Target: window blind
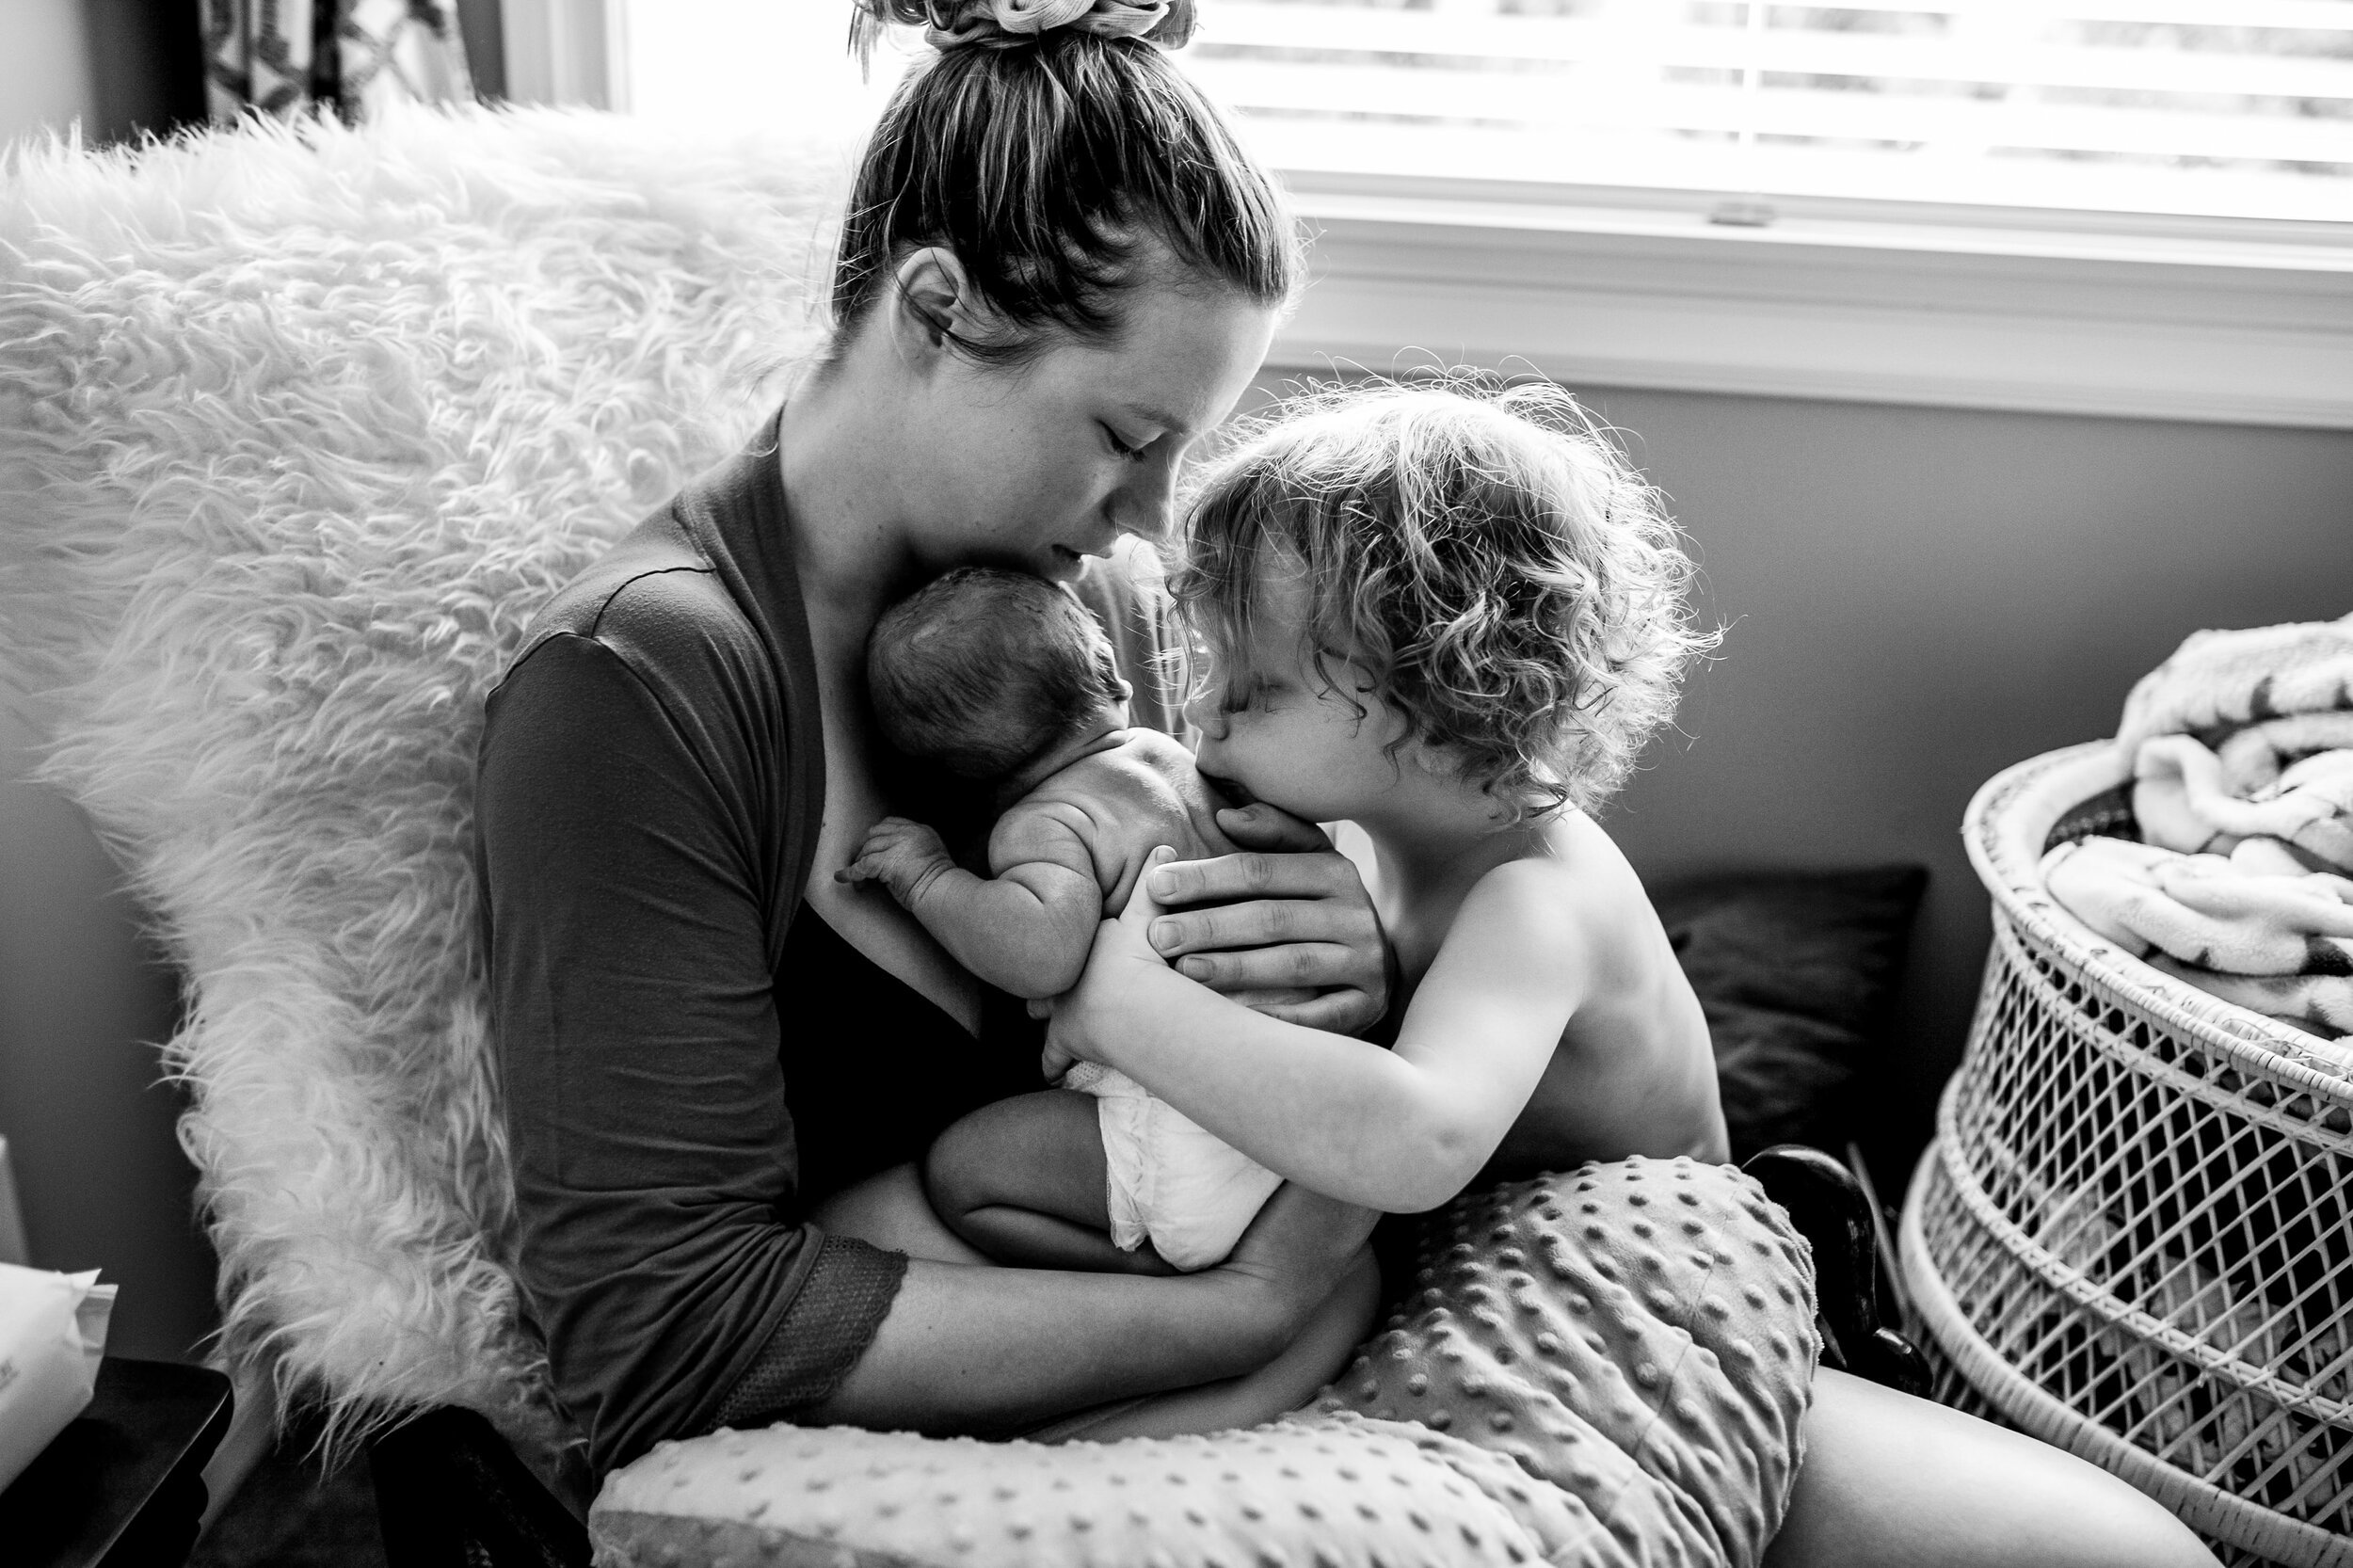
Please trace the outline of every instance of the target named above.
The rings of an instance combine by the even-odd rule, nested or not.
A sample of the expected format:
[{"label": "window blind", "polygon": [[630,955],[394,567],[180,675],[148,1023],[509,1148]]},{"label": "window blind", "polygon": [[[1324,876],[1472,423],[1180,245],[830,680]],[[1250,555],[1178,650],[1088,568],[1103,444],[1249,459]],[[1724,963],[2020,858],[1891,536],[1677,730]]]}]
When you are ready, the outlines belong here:
[{"label": "window blind", "polygon": [[1720,221],[1767,221],[1773,195],[1843,197],[2281,219],[2353,220],[2353,0],[1889,0],[1835,8],[1695,0],[1212,0],[1186,62],[1209,91],[1242,111],[1260,150],[1286,169],[1683,189],[1720,193]]}]

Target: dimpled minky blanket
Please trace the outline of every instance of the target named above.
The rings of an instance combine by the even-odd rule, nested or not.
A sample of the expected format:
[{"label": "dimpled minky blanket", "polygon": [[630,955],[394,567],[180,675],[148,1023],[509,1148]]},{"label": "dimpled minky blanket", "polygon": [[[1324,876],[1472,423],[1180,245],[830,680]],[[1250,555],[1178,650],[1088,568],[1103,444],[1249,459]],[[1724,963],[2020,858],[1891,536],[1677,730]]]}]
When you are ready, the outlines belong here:
[{"label": "dimpled minky blanket", "polygon": [[[2353,1033],[2353,616],[2338,621],[2197,633],[2129,696],[2117,744],[2133,771],[2132,801],[2142,842],[2096,837],[2055,846],[2044,858],[2044,876],[2053,895],[2087,924],[2165,971],[2224,999],[2327,1038]],[[2353,1071],[2353,1051],[2314,1045],[2314,1061]]]},{"label": "dimpled minky blanket", "polygon": [[536,1357],[514,1324],[504,1150],[488,1080],[470,857],[472,781],[482,701],[542,600],[697,471],[735,449],[780,392],[762,376],[815,342],[808,283],[822,272],[841,154],[774,143],[690,145],[608,116],[415,110],[358,129],[255,123],[135,151],[28,146],[0,174],[0,685],[29,696],[55,745],[46,765],[116,851],[185,981],[186,1020],[165,1053],[194,1096],[182,1128],[221,1266],[226,1350],[358,1426],[401,1403],[461,1402],[488,1412],[514,1436],[538,1430]]},{"label": "dimpled minky blanket", "polygon": [[1732,1168],[1639,1159],[1468,1194],[1423,1223],[1416,1287],[1352,1365],[1309,1410],[1254,1431],[1197,1438],[1049,1446],[781,1426],[665,1444],[609,1478],[590,1517],[600,1568],[665,1568],[684,1562],[824,1563],[853,1568],[999,1568],[1126,1564],[1168,1568],[1550,1563],[1578,1568],[1756,1563],[1781,1519],[1801,1451],[1798,1435],[1817,1355],[1810,1251],[1752,1181]]}]

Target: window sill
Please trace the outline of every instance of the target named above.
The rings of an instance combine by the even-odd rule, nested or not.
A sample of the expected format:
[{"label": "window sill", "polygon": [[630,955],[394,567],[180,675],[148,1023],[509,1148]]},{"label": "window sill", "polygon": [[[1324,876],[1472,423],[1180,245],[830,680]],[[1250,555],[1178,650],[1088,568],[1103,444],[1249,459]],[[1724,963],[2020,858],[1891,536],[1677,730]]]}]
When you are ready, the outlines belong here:
[{"label": "window sill", "polygon": [[1402,183],[1344,180],[1294,180],[1295,200],[1314,233],[1312,283],[1269,361],[1288,371],[1353,364],[1378,370],[1437,360],[1526,369],[1571,383],[2327,428],[2353,428],[2353,233],[2344,226],[2106,221],[2024,212],[1991,215],[1781,201],[1775,222],[1755,229],[1711,224],[1693,199],[1601,195],[1590,206],[1433,195]]}]

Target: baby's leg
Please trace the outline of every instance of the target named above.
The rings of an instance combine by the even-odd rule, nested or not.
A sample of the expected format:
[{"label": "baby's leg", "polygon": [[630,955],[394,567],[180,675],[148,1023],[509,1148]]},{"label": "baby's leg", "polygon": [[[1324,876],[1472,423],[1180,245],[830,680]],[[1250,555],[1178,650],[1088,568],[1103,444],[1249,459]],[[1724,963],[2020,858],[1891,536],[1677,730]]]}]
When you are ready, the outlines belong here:
[{"label": "baby's leg", "polygon": [[1081,1271],[1166,1274],[1176,1272],[1145,1244],[1129,1253],[1110,1240],[1106,1196],[1107,1173],[1096,1097],[1072,1091],[1051,1090],[995,1102],[957,1121],[936,1140],[925,1160],[925,1186],[934,1208],[955,1234],[999,1261]]}]

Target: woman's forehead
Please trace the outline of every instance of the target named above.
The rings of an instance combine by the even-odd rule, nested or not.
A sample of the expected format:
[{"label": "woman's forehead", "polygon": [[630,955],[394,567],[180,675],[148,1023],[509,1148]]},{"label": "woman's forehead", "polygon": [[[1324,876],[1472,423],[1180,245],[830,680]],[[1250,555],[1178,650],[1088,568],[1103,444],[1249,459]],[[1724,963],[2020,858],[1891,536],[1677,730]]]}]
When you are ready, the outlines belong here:
[{"label": "woman's forehead", "polygon": [[1072,365],[1099,398],[1136,421],[1186,441],[1223,422],[1250,383],[1271,344],[1277,312],[1233,290],[1144,283],[1132,288],[1123,303],[1122,330],[1112,342],[1082,348]]}]

